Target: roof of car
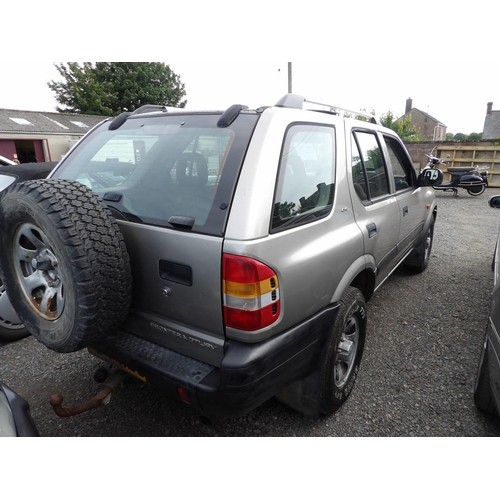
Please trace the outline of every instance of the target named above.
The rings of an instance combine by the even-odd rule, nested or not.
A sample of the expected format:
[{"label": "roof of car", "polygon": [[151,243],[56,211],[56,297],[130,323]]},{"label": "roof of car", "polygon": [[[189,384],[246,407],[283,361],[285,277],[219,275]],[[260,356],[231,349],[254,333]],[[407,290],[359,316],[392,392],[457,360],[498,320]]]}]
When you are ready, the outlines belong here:
[{"label": "roof of car", "polygon": [[57,164],[57,162],[41,162],[39,163],[33,163],[17,164],[5,166],[0,166],[0,174],[4,174],[15,175],[21,182],[32,179],[38,179],[47,177],[49,174]]}]

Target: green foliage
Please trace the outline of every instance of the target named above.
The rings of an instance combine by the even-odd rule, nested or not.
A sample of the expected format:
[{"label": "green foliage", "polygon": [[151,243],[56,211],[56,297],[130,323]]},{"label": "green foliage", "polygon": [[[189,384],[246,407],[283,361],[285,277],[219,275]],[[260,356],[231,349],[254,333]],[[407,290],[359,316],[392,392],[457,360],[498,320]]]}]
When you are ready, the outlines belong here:
[{"label": "green foliage", "polygon": [[467,135],[462,133],[457,133],[453,136],[453,140],[458,142],[462,141],[466,141],[467,139]]},{"label": "green foliage", "polygon": [[47,83],[49,88],[56,93],[56,99],[61,106],[55,108],[59,112],[66,112],[108,116],[113,116],[125,111],[131,112],[145,104],[185,107],[187,101],[182,100],[185,95],[185,88],[179,77],[166,64],[154,62],[102,62],[92,63],[86,62],[82,65],[72,62],[54,65],[64,80],[60,82],[54,80]]},{"label": "green foliage", "polygon": [[468,136],[468,140],[473,141],[481,140],[482,138],[482,133],[470,133]]},{"label": "green foliage", "polygon": [[447,133],[446,138],[447,141],[459,142],[470,141],[477,141],[482,139],[482,133],[469,133],[471,134],[457,133],[455,134]]},{"label": "green foliage", "polygon": [[382,125],[395,131],[403,141],[420,141],[424,140],[419,131],[416,127],[411,125],[411,116],[409,115],[405,118],[396,118],[392,112],[388,111],[386,114],[381,116],[380,119]]}]

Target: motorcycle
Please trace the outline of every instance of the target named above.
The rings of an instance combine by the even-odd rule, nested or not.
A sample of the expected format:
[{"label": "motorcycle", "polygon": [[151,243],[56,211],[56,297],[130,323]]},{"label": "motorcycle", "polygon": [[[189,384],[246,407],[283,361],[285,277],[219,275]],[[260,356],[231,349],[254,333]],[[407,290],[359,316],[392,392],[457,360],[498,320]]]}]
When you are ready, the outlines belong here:
[{"label": "motorcycle", "polygon": [[[458,188],[466,189],[471,196],[480,196],[488,185],[488,170],[480,171],[479,166],[458,167],[450,167],[446,170],[451,176],[449,183],[433,185],[433,189],[445,191],[453,191],[453,197],[458,197]],[[433,156],[431,151],[431,154],[426,154],[429,161],[422,171],[429,170],[439,170],[438,166],[448,164],[439,158]]]}]

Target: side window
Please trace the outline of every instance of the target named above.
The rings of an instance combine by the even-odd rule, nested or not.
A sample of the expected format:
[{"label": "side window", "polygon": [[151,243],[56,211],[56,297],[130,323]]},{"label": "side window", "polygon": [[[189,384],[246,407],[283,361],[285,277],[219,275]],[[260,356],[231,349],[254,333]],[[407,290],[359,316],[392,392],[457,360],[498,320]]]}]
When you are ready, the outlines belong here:
[{"label": "side window", "polygon": [[400,191],[416,184],[415,173],[414,169],[409,160],[408,156],[398,141],[392,137],[384,136],[384,139],[388,149],[390,162],[395,183],[396,191]]},{"label": "side window", "polygon": [[281,230],[299,224],[310,222],[326,215],[330,212],[333,201],[335,172],[335,129],[331,127],[308,124],[297,124],[290,127],[287,131],[280,160],[278,179],[273,211],[272,230]]},{"label": "side window", "polygon": [[372,133],[357,131],[353,132],[352,143],[352,173],[355,189],[358,196],[362,201],[369,200],[386,195],[390,193],[388,179],[382,153],[376,135]]}]

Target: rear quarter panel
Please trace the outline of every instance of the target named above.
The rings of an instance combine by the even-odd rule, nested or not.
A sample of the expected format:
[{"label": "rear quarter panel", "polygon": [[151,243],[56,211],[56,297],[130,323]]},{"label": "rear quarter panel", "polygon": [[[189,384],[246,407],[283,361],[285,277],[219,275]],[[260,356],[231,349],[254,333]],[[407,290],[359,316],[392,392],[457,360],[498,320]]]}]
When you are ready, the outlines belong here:
[{"label": "rear quarter panel", "polygon": [[[278,277],[281,307],[280,320],[270,327],[256,332],[248,333],[227,328],[226,333],[228,337],[254,342],[264,339],[294,326],[330,304],[350,266],[363,255],[363,237],[354,220],[349,192],[346,188],[345,151],[342,121],[336,117],[327,117],[336,128],[336,163],[337,167],[333,208],[328,216],[320,220],[273,234],[269,232],[281,147],[287,126],[294,120],[294,111],[282,112],[276,116],[271,111],[262,116],[252,144],[259,144],[258,148],[250,147],[240,177],[228,224],[223,252],[255,258],[274,269]],[[318,114],[310,114],[307,119],[318,124]],[[304,111],[297,115],[297,122],[304,122]],[[323,115],[320,122],[325,122]]]}]

